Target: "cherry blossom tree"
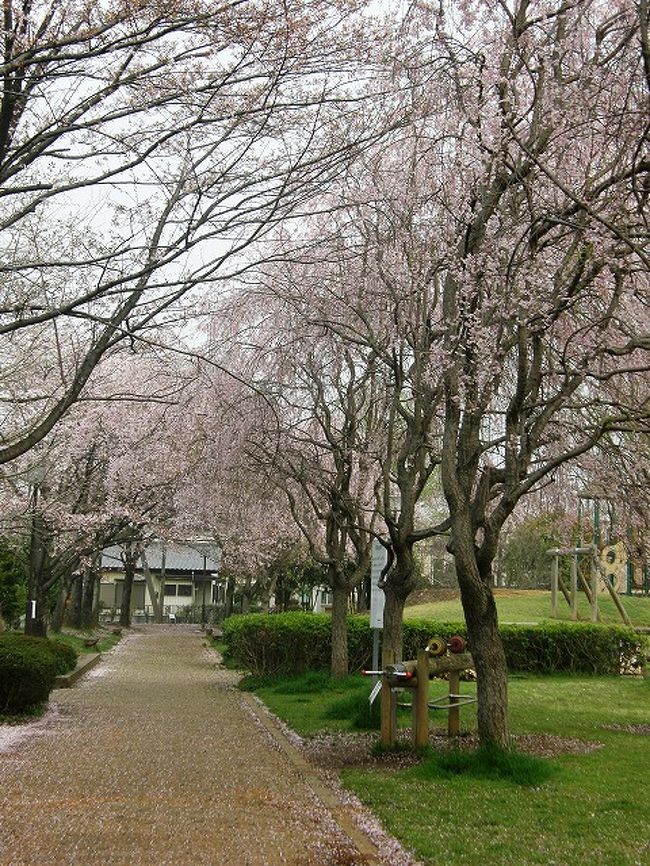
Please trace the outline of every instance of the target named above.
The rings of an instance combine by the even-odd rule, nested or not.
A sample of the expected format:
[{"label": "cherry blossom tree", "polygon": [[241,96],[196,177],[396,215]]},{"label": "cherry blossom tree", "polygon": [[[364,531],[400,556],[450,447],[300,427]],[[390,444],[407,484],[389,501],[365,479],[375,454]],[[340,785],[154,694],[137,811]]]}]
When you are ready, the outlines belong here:
[{"label": "cherry blossom tree", "polygon": [[[536,5],[521,2],[498,23],[478,4],[475,10],[483,24],[492,23],[497,42],[489,37],[480,54],[457,66],[467,122],[474,123],[458,150],[457,171],[471,154],[473,167],[449,265],[441,280],[440,321],[444,325],[443,346],[449,359],[444,371],[445,417],[441,463],[443,487],[450,511],[451,540],[479,681],[479,728],[484,741],[508,742],[505,664],[491,589],[492,567],[500,531],[521,497],[536,489],[559,466],[594,447],[608,431],[623,428],[648,409],[648,393],[643,389],[638,405],[628,404],[623,383],[647,362],[647,268],[639,241],[646,231],[643,206],[649,168],[641,150],[646,120],[642,106],[646,84],[639,46],[639,9],[593,3]],[[603,374],[621,389],[612,396],[598,387]],[[623,112],[614,100],[625,98]]]},{"label": "cherry blossom tree", "polygon": [[347,617],[351,592],[359,587],[370,569],[371,545],[378,516],[374,504],[374,493],[378,478],[377,465],[365,455],[364,443],[368,442],[377,421],[372,362],[347,347],[329,341],[309,339],[301,344],[292,328],[289,358],[283,358],[282,367],[289,380],[270,383],[275,396],[276,418],[282,419],[281,428],[272,430],[264,449],[255,448],[254,458],[260,459],[287,497],[293,518],[308,544],[313,559],[324,567],[333,598],[331,672],[336,678],[348,674]]},{"label": "cherry blossom tree", "polygon": [[3,276],[0,298],[1,414],[0,465],[13,460],[42,441],[81,395],[100,359],[121,342],[150,333],[155,324],[188,315],[180,300],[195,304],[195,287],[211,288],[245,265],[238,256],[294,211],[344,165],[350,154],[381,132],[362,103],[370,93],[369,54],[355,0],[274,3],[267,0],[221,3],[147,0],[106,4],[9,0],[4,4],[3,83],[0,95],[0,242]]},{"label": "cherry blossom tree", "polygon": [[[494,560],[501,531],[520,499],[541,487],[557,468],[587,452],[613,431],[626,430],[648,417],[648,393],[643,379],[631,392],[628,384],[647,368],[648,328],[647,225],[648,163],[644,148],[647,132],[647,9],[645,4],[540,2],[477,3],[419,5],[416,13],[429,38],[425,54],[402,71],[423,114],[410,135],[406,160],[397,149],[376,154],[374,167],[340,191],[351,218],[315,235],[337,238],[337,252],[321,256],[348,278],[310,280],[321,325],[357,344],[385,346],[393,354],[408,346],[408,363],[394,378],[402,413],[426,412],[428,421],[419,445],[425,465],[437,465],[449,513],[445,527],[454,558],[478,679],[478,723],[483,743],[508,743],[506,667],[492,591]],[[422,356],[410,333],[421,335]]]},{"label": "cherry blossom tree", "polygon": [[[255,596],[268,602],[274,579],[268,574],[267,567],[288,546],[298,541],[284,498],[249,459],[247,450],[258,429],[259,409],[255,387],[238,377],[234,371],[238,366],[235,347],[219,345],[212,351],[208,344],[201,353],[194,349],[193,374],[188,393],[192,395],[185,409],[192,435],[188,442],[182,480],[175,493],[174,531],[183,538],[198,535],[214,539],[221,549],[221,577],[227,580],[226,609],[230,613],[235,592],[240,592],[245,608]],[[230,372],[222,367],[223,354],[227,355]],[[217,329],[210,327],[213,338]]]},{"label": "cherry blossom tree", "polygon": [[[349,509],[335,516],[341,535],[360,527],[366,544],[376,534],[388,549],[390,565],[385,577],[384,649],[387,657],[401,654],[402,617],[405,600],[415,586],[414,547],[417,542],[449,528],[444,519],[439,527],[423,526],[419,516],[421,497],[439,469],[443,391],[437,378],[442,357],[430,319],[431,304],[435,302],[435,288],[428,285],[435,240],[420,225],[432,198],[426,185],[419,148],[428,141],[418,127],[401,132],[391,147],[360,160],[341,185],[322,203],[326,217],[317,220],[300,256],[293,255],[291,268],[267,269],[250,290],[268,310],[279,303],[290,310],[289,326],[281,329],[282,369],[292,369],[285,387],[277,387],[287,408],[278,414],[292,419],[291,436],[297,437],[291,401],[304,392],[307,417],[342,418],[337,428],[354,434],[338,443],[348,465],[363,465],[365,499],[358,500],[357,513]],[[315,461],[311,472],[293,470],[293,477],[327,479],[327,467]],[[331,455],[333,433],[325,434],[325,452]],[[303,432],[314,452],[314,432]],[[315,388],[295,385],[309,380],[318,384]],[[279,451],[285,460],[288,446],[284,442]],[[315,358],[327,374],[316,372]],[[271,342],[268,337],[261,342],[268,352]],[[295,360],[292,366],[285,359],[289,351]],[[298,335],[301,329],[307,335],[305,343]],[[343,392],[354,399],[341,400]]]},{"label": "cherry blossom tree", "polygon": [[[289,264],[271,267],[273,290],[266,293],[256,277],[252,285],[240,290],[214,314],[219,323],[212,328],[212,337],[219,333],[218,349],[246,387],[235,386],[236,399],[221,395],[217,426],[227,431],[227,444],[215,446],[215,437],[211,435],[207,450],[218,453],[222,480],[218,486],[228,495],[226,513],[219,512],[220,539],[236,514],[239,534],[253,552],[257,547],[256,534],[250,519],[254,514],[244,485],[254,485],[253,498],[264,491],[263,507],[286,515],[274,527],[266,521],[266,531],[274,541],[277,557],[278,529],[285,531],[284,547],[299,532],[309,548],[311,558],[323,567],[324,576],[333,593],[332,632],[332,672],[336,677],[347,673],[347,617],[350,593],[368,573],[373,525],[376,521],[373,486],[376,476],[375,465],[363,456],[359,443],[369,437],[377,420],[371,370],[363,357],[325,334],[318,334],[292,306],[291,268]],[[247,514],[238,510],[243,499]],[[278,294],[282,283],[283,300]]]},{"label": "cherry blossom tree", "polygon": [[[46,627],[48,590],[59,586],[61,604],[67,597],[72,603],[70,625],[89,625],[95,612],[101,550],[105,545],[122,542],[129,545],[133,560],[137,560],[150,537],[172,531],[175,514],[175,496],[186,469],[186,461],[194,435],[186,405],[184,371],[168,357],[159,358],[141,351],[137,354],[126,353],[102,369],[102,378],[59,424],[56,430],[25,456],[12,464],[12,474],[4,473],[2,489],[5,521],[10,519],[13,530],[26,533],[31,540],[29,600],[36,600],[37,617],[28,608],[26,627],[31,633],[43,633]],[[52,621],[60,624],[63,610],[59,605]]]}]

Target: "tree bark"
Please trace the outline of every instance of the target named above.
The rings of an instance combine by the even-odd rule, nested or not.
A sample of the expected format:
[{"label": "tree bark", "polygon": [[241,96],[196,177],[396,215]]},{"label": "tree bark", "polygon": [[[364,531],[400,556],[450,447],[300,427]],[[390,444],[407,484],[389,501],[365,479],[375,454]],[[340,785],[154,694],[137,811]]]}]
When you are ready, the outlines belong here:
[{"label": "tree bark", "polygon": [[83,578],[83,589],[81,609],[81,627],[86,629],[98,624],[95,618],[96,607],[95,604],[95,599],[97,588],[99,581],[99,572],[92,566],[88,566],[85,570]]},{"label": "tree bark", "polygon": [[403,613],[406,596],[402,593],[400,588],[387,585],[384,587],[385,599],[383,628],[382,639],[382,665],[402,658],[403,644]]},{"label": "tree bark", "polygon": [[70,587],[71,583],[69,578],[62,580],[55,608],[52,614],[50,622],[50,631],[56,633],[60,632],[63,624],[66,608],[66,603],[69,597]]},{"label": "tree bark", "polygon": [[507,679],[507,665],[502,641],[498,629],[497,609],[491,586],[492,580],[491,568],[484,562],[480,570],[472,537],[467,532],[457,530],[452,536],[452,543],[463,608],[467,627],[469,649],[473,656],[477,677],[477,710],[478,732],[481,745],[507,748],[509,744]]},{"label": "tree bark", "polygon": [[358,591],[357,612],[360,613],[368,612],[370,609],[370,599],[371,589],[370,582],[371,582],[369,569],[368,572],[361,581]]},{"label": "tree bark", "polygon": [[70,606],[67,612],[66,620],[66,624],[71,627],[76,629],[80,629],[82,624],[83,579],[81,574],[73,574],[70,598]]},{"label": "tree bark", "polygon": [[249,612],[251,606],[253,590],[252,580],[249,574],[247,576],[241,591],[242,593],[241,611],[245,614]]},{"label": "tree bark", "polygon": [[234,576],[229,575],[227,579],[226,589],[225,606],[224,616],[226,617],[230,616],[233,612],[234,596],[236,585]]},{"label": "tree bark", "polygon": [[49,529],[42,514],[38,509],[39,488],[36,487],[33,494],[33,505],[31,531],[28,584],[28,596],[26,604],[25,634],[35,636],[47,636],[47,597],[45,586],[49,570]]},{"label": "tree bark", "polygon": [[120,626],[129,628],[131,624],[131,598],[137,560],[140,554],[139,549],[135,544],[128,543],[122,557],[124,565],[125,575],[121,604],[120,617]]},{"label": "tree bark", "polygon": [[382,646],[382,664],[391,663],[394,659],[402,659],[403,645],[403,613],[406,600],[413,589],[415,584],[413,549],[412,544],[404,544],[394,547],[395,559],[394,565],[385,580],[384,589],[385,596],[384,619]]},{"label": "tree bark", "polygon": [[348,585],[344,575],[336,574],[330,574],[330,580],[333,596],[333,603],[331,615],[332,624],[331,643],[331,677],[340,678],[347,676],[349,672],[347,628],[348,598]]}]

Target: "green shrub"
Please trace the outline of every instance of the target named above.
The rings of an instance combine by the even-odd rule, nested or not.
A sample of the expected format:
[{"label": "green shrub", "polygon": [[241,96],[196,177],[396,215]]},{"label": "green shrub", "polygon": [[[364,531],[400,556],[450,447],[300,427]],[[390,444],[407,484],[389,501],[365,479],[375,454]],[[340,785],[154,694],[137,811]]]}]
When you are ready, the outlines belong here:
[{"label": "green shrub", "polygon": [[56,664],[55,655],[47,645],[47,639],[37,639],[13,635],[2,635],[0,639],[0,712],[17,713],[24,712],[35,705],[47,701],[56,676]]},{"label": "green shrub", "polygon": [[74,669],[78,656],[77,650],[72,646],[59,640],[25,635],[16,632],[0,635],[0,642],[10,642],[14,641],[23,646],[31,646],[40,651],[46,652],[50,654],[54,660],[56,673],[57,675],[64,674]]},{"label": "green shrub", "polygon": [[644,637],[629,627],[581,623],[565,623],[549,622],[534,626],[513,625],[503,626],[500,631],[503,639],[509,670],[545,673],[561,671],[600,674],[616,674],[637,668],[646,641]]},{"label": "green shrub", "polygon": [[55,658],[56,662],[57,674],[65,674],[74,669],[76,665],[78,657],[78,653],[74,647],[66,643],[53,639],[49,639],[49,647]]},{"label": "green shrub", "polygon": [[312,670],[320,670],[328,668],[331,643],[331,622],[329,616],[299,612],[287,612],[273,615],[263,614],[236,615],[224,620],[223,639],[228,647],[228,654],[242,664],[255,675],[290,673],[300,673]]},{"label": "green shrub", "polygon": [[[562,672],[613,674],[638,667],[648,640],[628,627],[582,623],[550,622],[537,625],[507,625],[500,628],[509,670],[541,673]],[[228,655],[257,676],[299,673],[329,669],[331,642],[331,620],[328,615],[297,612],[279,614],[253,614],[232,616],[225,621],[223,638],[228,650]],[[442,623],[425,620],[408,620],[403,627],[403,658],[413,660],[433,635],[448,638],[454,634],[467,635],[466,625],[458,623]],[[372,631],[365,616],[348,617],[348,645],[350,671],[359,670],[370,665],[372,653]]]}]

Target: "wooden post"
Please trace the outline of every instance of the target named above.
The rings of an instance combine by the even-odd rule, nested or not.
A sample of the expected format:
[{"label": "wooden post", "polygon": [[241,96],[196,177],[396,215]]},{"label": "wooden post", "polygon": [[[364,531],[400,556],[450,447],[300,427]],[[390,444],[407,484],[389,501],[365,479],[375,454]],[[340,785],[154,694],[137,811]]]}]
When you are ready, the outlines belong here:
[{"label": "wooden post", "polygon": [[571,602],[570,606],[571,612],[571,620],[578,620],[578,608],[577,585],[578,581],[577,576],[577,564],[578,566],[577,558],[577,554],[574,554],[571,560]]},{"label": "wooden post", "polygon": [[626,625],[631,626],[632,624],[628,614],[623,606],[618,593],[609,579],[605,571],[594,553],[592,567],[596,573],[596,581],[599,572],[603,579],[606,587],[623,621]]},{"label": "wooden post", "polygon": [[558,615],[558,594],[559,572],[559,559],[558,555],[555,555],[552,562],[551,581],[551,616],[556,619]]},{"label": "wooden post", "polygon": [[429,724],[428,713],[428,702],[429,668],[428,655],[425,650],[419,650],[417,658],[417,686],[413,695],[414,716],[413,741],[416,748],[425,747],[428,743]]},{"label": "wooden post", "polygon": [[592,594],[591,615],[591,622],[598,622],[598,571],[595,559],[598,553],[594,550],[591,563],[591,590]]},{"label": "wooden post", "polygon": [[[387,676],[382,676],[381,701],[381,712],[380,716],[381,728],[381,740],[383,745],[389,747],[394,746],[396,737],[396,697],[390,685]],[[385,653],[384,660],[384,665],[395,663],[395,653]]]},{"label": "wooden post", "polygon": [[[458,736],[460,732],[460,716],[459,707],[455,706],[450,706],[448,713],[448,736]],[[457,669],[449,672],[448,676],[449,682],[449,705],[457,704],[458,700],[454,695],[458,695],[460,687],[460,673]]]}]

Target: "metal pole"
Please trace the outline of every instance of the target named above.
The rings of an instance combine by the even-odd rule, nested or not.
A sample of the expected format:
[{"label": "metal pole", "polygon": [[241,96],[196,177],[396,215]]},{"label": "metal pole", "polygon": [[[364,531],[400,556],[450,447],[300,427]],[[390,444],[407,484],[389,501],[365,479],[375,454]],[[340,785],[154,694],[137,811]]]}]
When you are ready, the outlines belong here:
[{"label": "metal pole", "polygon": [[[372,664],[372,670],[379,670],[380,637],[380,630],[374,627],[373,632]],[[377,676],[374,681],[375,683],[379,680]]]}]

